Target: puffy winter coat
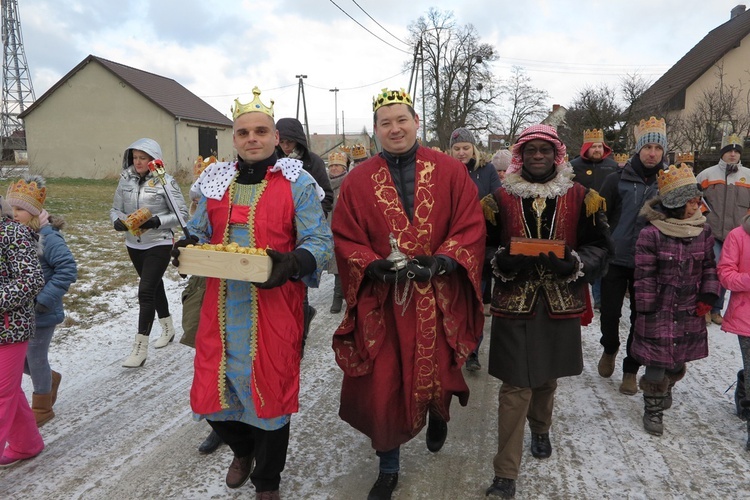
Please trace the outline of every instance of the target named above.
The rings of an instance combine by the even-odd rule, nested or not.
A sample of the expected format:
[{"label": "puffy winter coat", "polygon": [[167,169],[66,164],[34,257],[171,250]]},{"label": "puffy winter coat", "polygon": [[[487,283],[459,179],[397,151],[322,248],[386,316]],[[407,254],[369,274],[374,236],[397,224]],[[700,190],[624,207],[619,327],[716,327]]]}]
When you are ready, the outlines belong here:
[{"label": "puffy winter coat", "polygon": [[701,184],[703,191],[703,197],[710,210],[706,215],[707,221],[711,227],[716,239],[723,242],[729,232],[740,225],[743,218],[750,207],[750,169],[739,164],[736,172],[728,173],[726,161],[720,160],[718,164],[701,171],[696,177],[697,182]]},{"label": "puffy winter coat", "polygon": [[64,224],[63,218],[50,215],[50,222],[42,227],[39,231],[40,239],[43,251],[40,259],[44,276],[45,284],[41,292],[36,296],[36,325],[40,327],[47,327],[59,324],[64,320],[63,297],[68,290],[70,285],[77,280],[77,267],[76,262],[60,231]]},{"label": "puffy winter coat", "polygon": [[717,270],[720,282],[726,289],[731,291],[729,303],[725,313],[721,329],[727,332],[750,337],[750,217],[746,216],[742,225],[729,232],[724,242]]},{"label": "puffy winter coat", "polygon": [[3,318],[0,322],[0,345],[28,341],[35,331],[34,298],[44,286],[44,277],[37,253],[37,237],[29,228],[0,216],[0,314]]},{"label": "puffy winter coat", "polygon": [[[179,227],[179,220],[170,205],[161,182],[150,172],[142,178],[132,165],[132,150],[137,149],[145,152],[155,159],[161,159],[161,151],[157,143],[149,139],[142,139],[135,142],[125,150],[123,161],[123,168],[113,202],[113,206],[110,212],[110,219],[113,224],[118,218],[124,220],[130,214],[143,207],[148,208],[153,216],[158,216],[160,221],[160,227],[147,230],[137,237],[126,231],[126,245],[135,248],[147,248],[152,246],[172,244],[174,233],[173,228]],[[188,210],[179,186],[171,175],[165,174],[166,187],[170,192],[177,206],[173,208],[180,212],[184,220],[188,220]]]}]

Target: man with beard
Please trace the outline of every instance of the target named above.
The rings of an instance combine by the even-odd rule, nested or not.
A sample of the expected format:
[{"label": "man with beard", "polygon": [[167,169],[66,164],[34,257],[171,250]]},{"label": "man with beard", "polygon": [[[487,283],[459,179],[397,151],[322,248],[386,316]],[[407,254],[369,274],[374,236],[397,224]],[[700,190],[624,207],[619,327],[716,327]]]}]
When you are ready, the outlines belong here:
[{"label": "man with beard", "polygon": [[618,350],[620,346],[619,329],[622,306],[627,291],[630,298],[630,328],[626,346],[626,356],[623,361],[623,379],[618,391],[630,396],[637,393],[637,375],[640,365],[630,354],[636,315],[635,296],[633,285],[635,262],[635,245],[640,231],[648,222],[639,214],[645,203],[659,193],[656,182],[657,173],[667,166],[664,162],[668,151],[665,119],[651,118],[647,121],[642,119],[635,128],[636,154],[620,169],[606,178],[600,192],[606,200],[606,214],[612,229],[612,237],[615,247],[615,256],[602,280],[601,314],[600,319],[601,337],[600,342],[603,347],[603,353],[598,364],[598,373],[606,379],[613,374]]},{"label": "man with beard", "polygon": [[451,398],[457,396],[461,405],[467,405],[469,390],[460,369],[476,346],[484,324],[480,287],[485,244],[485,225],[475,186],[461,162],[417,143],[419,121],[407,92],[385,89],[373,99],[374,129],[384,151],[351,170],[343,182],[333,218],[335,253],[346,300],[346,315],[334,335],[333,344],[336,360],[344,372],[339,413],[342,419],[369,437],[380,460],[380,473],[368,496],[369,500],[389,499],[398,482],[400,446],[416,436],[429,420],[425,442],[432,453],[440,450],[446,440]]},{"label": "man with beard", "polygon": [[[527,420],[531,431],[531,454],[539,460],[551,456],[552,446],[549,437],[558,378],[580,374],[583,368],[581,321],[587,306],[588,282],[600,275],[606,264],[610,250],[608,227],[603,212],[603,199],[594,191],[574,182],[570,164],[564,161],[566,149],[552,126],[535,124],[522,132],[512,150],[513,156],[502,186],[494,195],[497,205],[496,225],[489,226],[500,246],[492,262],[496,278],[491,309],[493,316],[488,373],[503,382],[499,392],[498,421],[498,450],[493,462],[495,476],[485,495],[514,498],[523,449],[524,427]],[[534,248],[526,251],[516,249],[519,244]]]}]

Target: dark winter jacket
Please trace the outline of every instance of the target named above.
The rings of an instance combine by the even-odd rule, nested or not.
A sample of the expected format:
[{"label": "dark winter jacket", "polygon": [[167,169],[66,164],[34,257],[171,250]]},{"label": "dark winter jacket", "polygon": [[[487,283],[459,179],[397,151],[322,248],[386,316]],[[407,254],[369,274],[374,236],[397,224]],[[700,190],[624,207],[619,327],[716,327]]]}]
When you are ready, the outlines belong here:
[{"label": "dark winter jacket", "polygon": [[[713,250],[714,240],[709,227],[700,215],[703,224],[702,231],[693,237],[679,237],[667,236],[651,223],[641,231],[636,244],[634,277],[636,320],[631,351],[633,358],[643,365],[673,369],[686,362],[706,357],[708,353],[708,342],[705,318],[696,314],[696,308],[699,295],[718,297],[719,287]],[[648,202],[642,211],[649,221],[666,220],[666,216],[653,208],[659,199],[655,199]]]},{"label": "dark winter jacket", "polygon": [[77,280],[77,267],[76,262],[60,231],[64,225],[64,220],[60,217],[50,216],[49,224],[44,225],[39,231],[43,251],[40,259],[44,276],[45,284],[43,290],[36,296],[36,324],[40,327],[47,327],[56,325],[63,322],[64,316],[62,296],[68,291],[70,285]]},{"label": "dark winter jacket", "polygon": [[402,155],[393,155],[384,150],[379,155],[385,159],[394,184],[407,216],[410,221],[412,221],[414,212],[414,197],[415,183],[416,161],[416,152],[419,147],[419,143],[416,143],[409,151]]},{"label": "dark winter jacket", "polygon": [[635,244],[641,229],[645,226],[647,221],[639,213],[646,201],[656,196],[658,192],[655,175],[646,180],[636,172],[631,164],[632,159],[624,167],[609,175],[602,185],[600,193],[606,200],[606,213],[611,229],[611,234],[615,249],[615,255],[612,264],[630,268],[635,267],[634,258]]},{"label": "dark winter jacket", "polygon": [[619,169],[617,162],[616,162],[608,156],[611,151],[605,144],[605,156],[599,162],[594,162],[585,157],[585,153],[589,148],[582,149],[581,156],[575,158],[570,162],[573,168],[575,174],[574,181],[578,182],[590,189],[600,191],[606,177]]},{"label": "dark winter jacket", "polygon": [[[326,215],[332,211],[333,203],[333,193],[325,164],[322,158],[309,150],[305,133],[301,123],[297,119],[291,118],[282,118],[277,121],[276,125],[280,139],[294,140],[303,151],[299,158],[303,163],[303,168],[310,173],[317,183],[324,190],[325,196],[321,203],[323,209]],[[278,158],[282,158],[286,156],[281,147],[276,147]]]},{"label": "dark winter jacket", "polygon": [[38,243],[36,236],[30,228],[0,216],[0,345],[29,341],[35,331],[34,298],[44,286],[44,277],[37,253]]}]

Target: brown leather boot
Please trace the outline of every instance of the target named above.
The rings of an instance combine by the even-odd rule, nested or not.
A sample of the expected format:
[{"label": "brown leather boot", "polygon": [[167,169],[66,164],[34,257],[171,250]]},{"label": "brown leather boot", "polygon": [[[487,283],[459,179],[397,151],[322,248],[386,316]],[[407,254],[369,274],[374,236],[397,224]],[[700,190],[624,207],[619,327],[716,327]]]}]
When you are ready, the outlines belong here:
[{"label": "brown leather boot", "polygon": [[59,385],[61,381],[61,374],[51,369],[51,382],[52,380],[51,389],[51,403],[54,407],[55,402],[56,402]]},{"label": "brown leather boot", "polygon": [[55,416],[53,409],[52,411],[51,393],[42,394],[32,393],[32,409],[34,413],[37,426],[41,427]]}]

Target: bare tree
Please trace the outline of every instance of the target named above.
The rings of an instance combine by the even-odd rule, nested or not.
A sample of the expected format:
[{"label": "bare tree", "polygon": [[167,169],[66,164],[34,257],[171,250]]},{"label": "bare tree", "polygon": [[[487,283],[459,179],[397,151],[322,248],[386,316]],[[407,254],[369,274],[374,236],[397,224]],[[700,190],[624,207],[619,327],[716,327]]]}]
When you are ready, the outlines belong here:
[{"label": "bare tree", "polygon": [[472,25],[458,26],[452,13],[431,8],[427,13],[409,26],[410,40],[424,65],[424,98],[427,116],[422,117],[426,130],[434,134],[440,147],[444,149],[448,146],[451,132],[457,127],[466,127],[476,132],[488,130],[496,118],[495,103],[499,94],[498,86],[488,64],[498,58],[491,45],[480,43],[477,31]]},{"label": "bare tree", "polygon": [[648,115],[653,114],[664,115],[654,110],[649,110],[639,109],[640,100],[643,95],[650,87],[652,82],[644,78],[639,73],[628,74],[620,80],[620,90],[623,102],[623,111],[620,117],[619,127],[621,131],[615,142],[616,150],[625,152],[630,151],[635,144],[633,132],[634,126],[643,118],[648,118],[648,116],[642,116],[644,113]]},{"label": "bare tree", "polygon": [[500,125],[501,133],[505,134],[510,142],[514,143],[521,130],[527,126],[540,122],[548,114],[548,107],[547,102],[549,97],[547,92],[532,86],[530,78],[521,67],[514,66],[511,71],[511,76],[501,84],[500,89],[503,101]]},{"label": "bare tree", "polygon": [[619,122],[623,111],[617,94],[617,90],[604,83],[596,87],[587,86],[578,92],[572,104],[566,111],[564,127],[560,127],[558,131],[562,140],[573,150],[583,143],[583,130],[588,129],[600,129],[604,131],[605,141],[611,145],[617,141],[619,134]]}]

